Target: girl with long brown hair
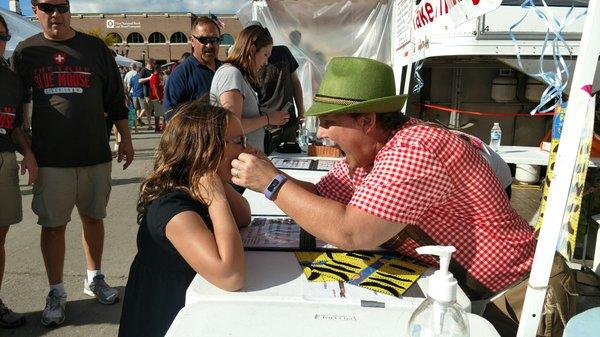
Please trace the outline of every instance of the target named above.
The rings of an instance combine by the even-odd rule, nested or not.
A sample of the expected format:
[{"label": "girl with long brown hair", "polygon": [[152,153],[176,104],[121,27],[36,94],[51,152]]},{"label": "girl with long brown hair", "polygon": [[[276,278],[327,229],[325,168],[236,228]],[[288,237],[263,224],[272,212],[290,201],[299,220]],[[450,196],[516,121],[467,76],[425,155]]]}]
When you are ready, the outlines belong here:
[{"label": "girl with long brown hair", "polygon": [[245,136],[230,137],[228,130],[241,128],[239,120],[229,111],[223,108],[210,105],[208,100],[196,100],[182,106],[167,125],[158,147],[154,169],[142,183],[138,208],[139,229],[137,238],[138,252],[130,268],[120,325],[119,336],[164,336],[177,313],[184,306],[186,289],[197,273],[216,286],[228,291],[235,291],[243,287],[245,280],[245,266],[242,246],[238,226],[246,226],[250,221],[250,209],[247,201],[227,183],[231,178],[230,162],[242,152],[251,152],[245,146]]},{"label": "girl with long brown hair", "polygon": [[[258,69],[267,63],[272,49],[273,41],[268,29],[255,25],[247,27],[241,31],[228,57],[216,72],[213,79],[210,92],[216,99],[218,104],[230,110],[241,119],[243,129],[247,132],[248,140],[251,145],[264,152],[264,127],[269,125],[278,126],[285,124],[289,119],[289,111],[273,111],[264,115],[260,115],[257,95],[254,88],[259,86],[257,76]],[[241,134],[241,130],[233,131],[236,135]]]}]

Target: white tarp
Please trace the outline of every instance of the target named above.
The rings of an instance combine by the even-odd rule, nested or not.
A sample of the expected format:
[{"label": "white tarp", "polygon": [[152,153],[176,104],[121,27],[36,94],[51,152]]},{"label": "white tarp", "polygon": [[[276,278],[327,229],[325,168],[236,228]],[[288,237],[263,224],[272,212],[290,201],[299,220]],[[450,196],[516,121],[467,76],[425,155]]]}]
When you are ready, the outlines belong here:
[{"label": "white tarp", "polygon": [[115,58],[117,65],[125,67],[130,67],[133,62],[139,66],[142,66],[142,63],[138,61],[131,59],[121,55],[117,54],[117,55]]},{"label": "white tarp", "polygon": [[23,40],[31,36],[41,32],[41,27],[37,24],[32,22],[25,17],[0,7],[0,13],[5,19],[7,23],[9,31],[12,36],[11,40],[7,44],[5,52],[3,57],[9,58],[12,54],[18,43]]},{"label": "white tarp", "polygon": [[319,85],[327,63],[334,56],[357,56],[375,59],[391,65],[390,27],[391,21],[391,1],[383,0],[349,0],[345,1],[323,0],[306,0],[300,1],[271,0],[267,1],[254,1],[242,7],[238,13],[239,20],[243,25],[252,20],[258,21],[268,28],[274,40],[274,45],[287,45],[300,65],[297,71],[303,87],[305,109],[309,108]]}]

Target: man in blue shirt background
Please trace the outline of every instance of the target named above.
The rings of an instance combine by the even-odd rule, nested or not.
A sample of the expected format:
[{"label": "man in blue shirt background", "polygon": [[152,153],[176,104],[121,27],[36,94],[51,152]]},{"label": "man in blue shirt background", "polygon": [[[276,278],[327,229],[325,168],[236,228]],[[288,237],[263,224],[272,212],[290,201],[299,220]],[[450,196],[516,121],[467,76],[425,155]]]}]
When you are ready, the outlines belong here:
[{"label": "man in blue shirt background", "polygon": [[204,16],[196,19],[192,25],[191,40],[193,51],[192,55],[178,65],[169,77],[169,84],[165,90],[164,97],[165,120],[168,121],[173,115],[180,104],[199,98],[210,91],[211,84],[215,71],[222,64],[217,58],[219,50],[220,40],[220,27],[210,18]]}]

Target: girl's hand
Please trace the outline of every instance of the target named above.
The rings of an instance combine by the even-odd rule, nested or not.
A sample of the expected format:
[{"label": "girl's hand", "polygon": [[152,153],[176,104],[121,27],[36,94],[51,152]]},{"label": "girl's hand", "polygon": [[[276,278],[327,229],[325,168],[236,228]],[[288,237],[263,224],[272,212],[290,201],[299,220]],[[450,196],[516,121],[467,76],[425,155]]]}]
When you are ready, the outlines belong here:
[{"label": "girl's hand", "polygon": [[201,197],[206,203],[210,205],[214,203],[214,201],[219,201],[226,200],[225,189],[222,181],[220,177],[216,174],[207,174],[201,178],[200,182],[201,186]]}]

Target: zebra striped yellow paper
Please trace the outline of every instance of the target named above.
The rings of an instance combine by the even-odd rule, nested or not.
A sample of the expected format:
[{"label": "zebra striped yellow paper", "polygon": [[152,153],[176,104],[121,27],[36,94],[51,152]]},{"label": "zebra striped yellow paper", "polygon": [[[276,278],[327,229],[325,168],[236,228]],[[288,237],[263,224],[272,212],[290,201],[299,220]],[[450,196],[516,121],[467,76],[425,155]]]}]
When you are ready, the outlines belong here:
[{"label": "zebra striped yellow paper", "polygon": [[398,297],[402,295],[421,275],[427,268],[391,255],[385,255],[362,252],[296,252],[295,254],[308,280],[316,282],[343,281],[379,292]]}]

